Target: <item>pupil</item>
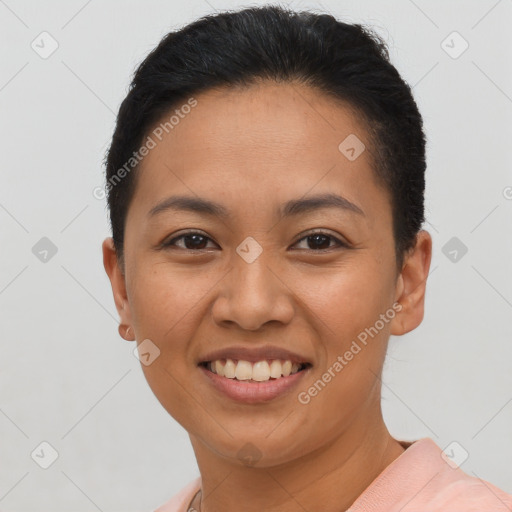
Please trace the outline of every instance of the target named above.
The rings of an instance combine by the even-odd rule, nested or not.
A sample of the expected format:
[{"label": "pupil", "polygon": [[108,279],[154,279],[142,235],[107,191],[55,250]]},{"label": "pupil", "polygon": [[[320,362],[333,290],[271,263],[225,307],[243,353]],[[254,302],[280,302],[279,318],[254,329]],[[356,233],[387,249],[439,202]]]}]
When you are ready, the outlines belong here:
[{"label": "pupil", "polygon": [[[318,235],[312,235],[308,238],[315,240],[314,241],[315,248],[319,248],[322,249],[330,247],[328,241],[329,237],[328,236],[320,234],[316,234]],[[325,243],[327,240],[327,247],[319,247],[319,245],[322,245],[322,241]]]},{"label": "pupil", "polygon": [[[192,245],[194,249],[195,248],[201,248],[199,247],[203,242],[204,244],[204,238],[202,235],[194,234],[193,235],[189,235],[187,236],[187,240],[192,240],[192,244],[185,244],[188,245]],[[186,247],[189,248],[191,247]]]}]

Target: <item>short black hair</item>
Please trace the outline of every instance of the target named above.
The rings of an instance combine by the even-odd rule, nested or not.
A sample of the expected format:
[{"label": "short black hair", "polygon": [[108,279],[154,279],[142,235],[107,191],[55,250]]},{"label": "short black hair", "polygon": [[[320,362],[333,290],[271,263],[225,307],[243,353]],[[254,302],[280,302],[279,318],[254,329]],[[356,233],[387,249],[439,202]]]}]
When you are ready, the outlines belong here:
[{"label": "short black hair", "polygon": [[[370,140],[373,170],[377,179],[389,193],[393,218],[393,230],[398,270],[402,266],[405,252],[414,247],[416,236],[424,221],[425,157],[425,138],[422,119],[409,86],[390,62],[387,46],[376,33],[363,25],[344,23],[327,14],[318,14],[306,11],[296,12],[274,4],[205,16],[176,31],[167,34],[135,70],[128,94],[121,104],[112,141],[105,158],[108,203],[113,240],[118,257],[122,260],[126,215],[135,190],[138,162],[133,157],[154,125],[177,104],[188,101],[192,95],[217,87],[247,87],[261,80],[303,83],[351,107],[363,122]],[[127,161],[133,168],[127,169]]]}]

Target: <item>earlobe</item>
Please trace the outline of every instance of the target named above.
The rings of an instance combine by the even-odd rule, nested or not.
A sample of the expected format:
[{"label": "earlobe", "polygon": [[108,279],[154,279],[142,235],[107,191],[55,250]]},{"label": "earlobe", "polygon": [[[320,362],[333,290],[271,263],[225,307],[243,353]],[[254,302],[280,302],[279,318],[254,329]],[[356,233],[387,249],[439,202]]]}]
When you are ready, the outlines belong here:
[{"label": "earlobe", "polygon": [[392,321],[391,326],[391,334],[396,335],[401,335],[411,331],[420,325],[424,315],[424,306],[426,287],[426,283],[430,267],[432,251],[432,240],[430,235],[426,230],[422,230],[417,233],[415,246],[407,255],[401,272],[397,280],[395,300],[401,304],[402,308]]},{"label": "earlobe", "polygon": [[135,341],[135,336],[131,327],[132,326],[125,326],[124,324],[120,324],[118,327],[118,331],[120,336],[127,341]]}]

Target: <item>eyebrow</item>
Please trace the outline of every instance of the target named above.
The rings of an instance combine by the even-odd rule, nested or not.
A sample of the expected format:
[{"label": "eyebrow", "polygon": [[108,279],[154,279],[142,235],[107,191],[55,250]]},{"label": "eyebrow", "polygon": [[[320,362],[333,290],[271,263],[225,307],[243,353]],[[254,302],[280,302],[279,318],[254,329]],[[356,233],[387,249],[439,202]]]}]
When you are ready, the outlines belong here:
[{"label": "eyebrow", "polygon": [[[310,213],[322,209],[331,208],[335,208],[365,216],[363,210],[358,206],[347,199],[339,195],[331,193],[326,193],[305,198],[289,200],[280,207],[279,218],[288,217]],[[171,196],[156,205],[149,211],[148,216],[152,217],[162,212],[170,210],[181,211],[186,211],[211,216],[216,216],[222,218],[228,218],[230,213],[228,209],[222,205],[213,201],[204,198],[189,196]]]}]

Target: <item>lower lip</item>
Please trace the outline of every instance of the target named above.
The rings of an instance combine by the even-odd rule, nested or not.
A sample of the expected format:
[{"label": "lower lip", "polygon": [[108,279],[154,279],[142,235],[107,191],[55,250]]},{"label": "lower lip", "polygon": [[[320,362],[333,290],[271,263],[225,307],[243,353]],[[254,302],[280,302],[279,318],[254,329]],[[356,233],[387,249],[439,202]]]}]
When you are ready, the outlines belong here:
[{"label": "lower lip", "polygon": [[292,390],[310,369],[310,367],[296,373],[288,376],[261,382],[243,381],[223,377],[210,371],[202,366],[198,367],[208,378],[215,388],[234,400],[246,403],[255,403],[266,402],[276,398]]}]

